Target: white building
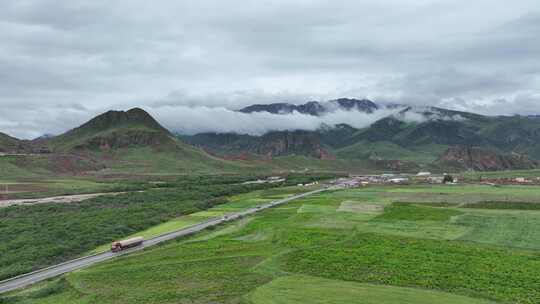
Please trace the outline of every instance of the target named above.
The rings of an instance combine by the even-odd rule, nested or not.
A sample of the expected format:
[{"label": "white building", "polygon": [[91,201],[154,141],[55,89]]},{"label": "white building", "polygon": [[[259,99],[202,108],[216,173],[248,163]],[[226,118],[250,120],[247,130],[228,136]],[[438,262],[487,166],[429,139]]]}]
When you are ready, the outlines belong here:
[{"label": "white building", "polygon": [[404,184],[409,182],[409,179],[407,178],[393,178],[395,179],[390,179],[389,181],[390,183],[399,184]]}]

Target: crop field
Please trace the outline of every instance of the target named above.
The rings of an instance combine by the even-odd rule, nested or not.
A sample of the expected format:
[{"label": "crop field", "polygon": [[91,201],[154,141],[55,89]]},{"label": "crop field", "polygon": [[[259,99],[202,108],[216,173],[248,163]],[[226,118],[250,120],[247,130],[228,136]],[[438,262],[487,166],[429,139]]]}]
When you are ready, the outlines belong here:
[{"label": "crop field", "polygon": [[[397,186],[393,187],[371,187],[320,193],[196,235],[97,265],[0,297],[0,303],[234,303],[249,304],[294,303],[540,303],[540,210],[522,205],[540,203],[540,187],[428,186]],[[202,211],[201,217],[248,206],[258,201],[284,195],[279,188],[236,195],[231,202]],[[506,189],[504,200],[492,200]],[[415,203],[414,194],[422,200]],[[481,201],[482,194],[490,199]]]}]

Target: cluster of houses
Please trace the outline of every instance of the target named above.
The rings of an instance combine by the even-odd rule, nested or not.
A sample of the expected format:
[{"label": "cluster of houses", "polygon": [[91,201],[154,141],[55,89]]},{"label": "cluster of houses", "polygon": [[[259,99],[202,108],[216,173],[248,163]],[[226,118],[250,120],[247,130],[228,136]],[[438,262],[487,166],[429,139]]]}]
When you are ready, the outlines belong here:
[{"label": "cluster of houses", "polygon": [[455,184],[459,181],[457,179],[447,174],[439,175],[435,175],[429,172],[420,172],[417,174],[392,174],[370,175],[352,175],[348,178],[343,178],[337,179],[334,183],[339,186],[347,188],[352,188],[365,186],[371,184],[404,184],[419,183],[442,184],[444,183],[449,184]]},{"label": "cluster of houses", "polygon": [[271,176],[264,179],[259,179],[252,181],[247,181],[242,184],[261,184],[270,183],[268,184],[275,183],[283,182],[287,179],[277,176]]},{"label": "cluster of houses", "polygon": [[353,175],[348,178],[343,178],[337,179],[334,183],[339,186],[346,188],[352,188],[364,186],[371,184],[405,184],[409,183],[410,179],[404,176],[391,174],[384,174],[380,175]]},{"label": "cluster of houses", "polygon": [[494,185],[507,185],[518,184],[516,185],[525,184],[540,184],[540,177],[529,178],[521,177],[516,177],[514,178],[480,178],[480,180],[482,184]]}]

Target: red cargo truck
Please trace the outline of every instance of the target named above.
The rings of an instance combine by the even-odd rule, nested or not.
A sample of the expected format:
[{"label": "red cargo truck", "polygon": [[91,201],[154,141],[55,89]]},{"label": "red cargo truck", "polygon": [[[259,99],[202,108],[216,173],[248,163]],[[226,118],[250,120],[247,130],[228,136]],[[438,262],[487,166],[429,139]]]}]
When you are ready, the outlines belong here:
[{"label": "red cargo truck", "polygon": [[121,251],[125,249],[135,247],[140,245],[143,243],[144,239],[143,237],[135,237],[129,239],[118,241],[114,241],[111,245],[111,251],[116,252]]}]

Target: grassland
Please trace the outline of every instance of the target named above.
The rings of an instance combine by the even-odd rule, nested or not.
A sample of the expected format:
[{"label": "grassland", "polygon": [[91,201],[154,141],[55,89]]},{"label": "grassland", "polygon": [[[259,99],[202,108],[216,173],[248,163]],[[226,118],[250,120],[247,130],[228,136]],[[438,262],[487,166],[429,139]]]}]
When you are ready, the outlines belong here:
[{"label": "grassland", "polygon": [[492,303],[489,301],[460,296],[447,293],[409,288],[396,287],[381,285],[365,284],[347,281],[335,280],[303,275],[290,275],[292,276],[281,277],[270,282],[258,288],[247,296],[247,301],[256,304],[283,304],[288,303],[293,304],[306,303],[306,295],[309,295],[309,303],[320,304],[348,304],[352,303],[375,304],[383,303],[392,304],[410,303],[425,304],[439,303],[442,304],[483,304]]},{"label": "grassland", "polygon": [[215,174],[217,171],[223,174],[228,173],[238,173],[258,170],[251,164],[247,164],[240,162],[227,161],[222,159],[215,158],[193,147],[181,143],[177,143],[182,149],[160,151],[156,153],[155,149],[146,147],[118,149],[106,155],[111,160],[105,162],[107,167],[106,174],[114,174],[173,175],[197,174]]},{"label": "grassland", "polygon": [[[244,304],[277,303],[540,303],[540,231],[536,229],[540,214],[538,210],[521,210],[462,208],[463,204],[475,202],[480,194],[495,195],[499,189],[491,187],[422,186],[414,187],[379,187],[323,193],[262,212],[258,215],[185,239],[179,240],[70,274],[0,298],[0,303],[240,303]],[[540,204],[540,187],[511,187],[507,200],[521,202],[523,197],[535,197]],[[239,208],[250,205],[249,200],[267,199],[282,194],[273,189],[242,196],[235,202]],[[393,202],[403,199],[403,193],[422,197],[424,204],[409,200],[406,204]],[[440,204],[449,196],[462,199],[458,204]],[[210,214],[229,205],[225,204],[211,209]]]},{"label": "grassland", "polygon": [[40,169],[36,170],[35,167],[33,170],[29,168],[22,167],[17,165],[17,161],[18,157],[14,156],[2,156],[0,159],[0,169],[2,173],[2,179],[7,177],[12,178],[23,178],[36,177],[40,174],[45,174],[49,172],[44,169]]}]

